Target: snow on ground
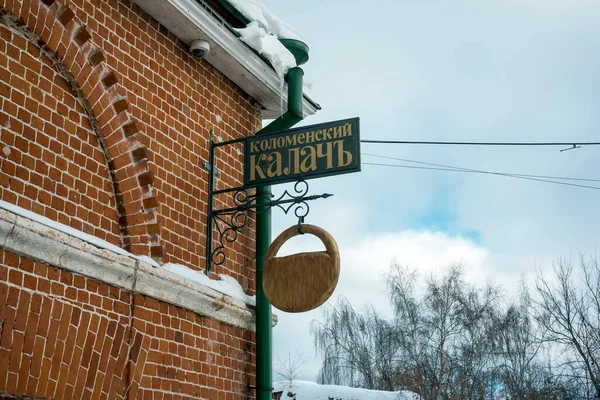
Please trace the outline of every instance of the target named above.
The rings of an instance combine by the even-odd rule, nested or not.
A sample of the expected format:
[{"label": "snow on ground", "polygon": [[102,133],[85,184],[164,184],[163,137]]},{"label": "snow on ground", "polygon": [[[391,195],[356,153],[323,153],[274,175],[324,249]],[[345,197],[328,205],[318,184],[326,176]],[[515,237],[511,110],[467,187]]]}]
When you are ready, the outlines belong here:
[{"label": "snow on ground", "polygon": [[266,58],[272,65],[280,77],[283,77],[288,70],[296,66],[296,62],[294,56],[278,39],[276,35],[268,33],[257,21],[253,21],[245,28],[235,30],[241,35],[240,39]]},{"label": "snow on ground", "polygon": [[[289,382],[274,382],[274,392],[284,391],[281,400],[329,400],[332,398],[335,400],[417,400],[421,398],[412,392],[406,391],[391,392],[371,390],[332,385],[320,385],[314,382],[307,381],[295,380],[290,389]],[[288,391],[297,395],[294,397],[288,397]]]},{"label": "snow on ground", "polygon": [[255,305],[255,296],[248,296],[236,279],[230,276],[222,274],[219,275],[220,280],[216,280],[210,279],[205,273],[193,270],[183,265],[171,263],[167,263],[162,266],[162,269],[180,276],[184,278],[209,287],[219,292],[227,295],[253,306]]},{"label": "snow on ground", "polygon": [[279,19],[275,16],[258,0],[228,0],[228,2],[250,21],[255,21],[268,33],[277,36],[278,38],[293,39],[304,41],[297,30]]},{"label": "snow on ground", "polygon": [[[115,253],[143,261],[155,267],[160,267],[158,263],[148,256],[137,256],[121,248],[106,241],[68,226],[5,201],[0,200],[0,208],[20,216],[84,241],[94,246],[111,251]],[[246,295],[243,289],[236,279],[223,274],[219,275],[220,280],[213,280],[201,272],[195,271],[185,266],[181,265],[168,263],[163,265],[162,269],[187,279],[211,288],[219,292],[232,297],[253,306],[255,305],[255,297]]]}]

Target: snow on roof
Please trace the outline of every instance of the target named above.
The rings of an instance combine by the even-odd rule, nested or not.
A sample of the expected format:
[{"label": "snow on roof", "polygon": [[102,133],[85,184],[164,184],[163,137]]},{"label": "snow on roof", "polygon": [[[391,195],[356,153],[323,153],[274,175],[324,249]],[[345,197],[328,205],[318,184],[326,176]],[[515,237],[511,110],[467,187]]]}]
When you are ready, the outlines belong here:
[{"label": "snow on roof", "polygon": [[[0,208],[11,212],[22,217],[36,222],[81,240],[97,247],[111,251],[117,254],[122,255],[143,261],[155,267],[160,267],[158,263],[148,256],[137,256],[117,246],[106,241],[53,220],[0,199]],[[230,276],[219,274],[220,280],[213,280],[204,274],[182,265],[168,263],[162,265],[162,269],[187,279],[209,287],[219,292],[244,302],[252,306],[255,306],[255,296],[249,296],[245,294],[243,289],[236,279]]]},{"label": "snow on roof", "polygon": [[275,35],[277,38],[294,39],[304,41],[299,33],[295,28],[280,20],[274,15],[258,0],[226,0],[250,21],[256,21],[267,33]]},{"label": "snow on roof", "polygon": [[380,391],[332,385],[320,385],[314,382],[307,381],[295,380],[291,388],[288,382],[274,382],[274,392],[279,392],[283,391],[282,400],[290,400],[295,399],[287,396],[288,392],[296,394],[295,400],[330,400],[331,398],[345,400],[417,400],[421,398],[418,395],[409,391],[400,391],[394,392],[384,391]]},{"label": "snow on roof", "polygon": [[279,76],[283,77],[288,70],[296,66],[296,60],[290,51],[279,41],[275,35],[267,33],[263,27],[261,27],[257,21],[253,21],[245,28],[235,30],[241,35],[240,39],[267,59],[271,64]]},{"label": "snow on roof", "polygon": [[245,43],[267,59],[272,65],[280,77],[283,78],[288,70],[296,66],[296,61],[292,53],[277,39],[293,39],[305,42],[296,29],[280,20],[275,16],[258,0],[226,0],[251,22],[245,28],[239,29],[235,29],[240,35],[240,39]]}]

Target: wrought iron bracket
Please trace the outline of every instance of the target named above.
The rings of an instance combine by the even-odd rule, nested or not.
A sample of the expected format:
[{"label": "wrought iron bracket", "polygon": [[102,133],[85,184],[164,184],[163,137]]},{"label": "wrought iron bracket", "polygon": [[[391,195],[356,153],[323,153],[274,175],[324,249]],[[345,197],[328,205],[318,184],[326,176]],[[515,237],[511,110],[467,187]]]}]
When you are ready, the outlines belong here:
[{"label": "wrought iron bracket", "polygon": [[220,174],[219,170],[216,168],[213,169],[213,166],[207,161],[203,161],[202,163],[202,167],[209,171],[213,171],[214,175],[219,176]]},{"label": "wrought iron bracket", "polygon": [[[226,244],[236,242],[240,231],[249,223],[249,213],[259,214],[278,206],[286,214],[293,212],[298,219],[298,226],[303,223],[310,210],[308,202],[314,200],[331,197],[333,194],[326,193],[319,195],[308,195],[309,187],[307,182],[303,180],[298,180],[291,191],[285,190],[278,198],[271,194],[270,198],[258,200],[260,196],[255,193],[256,186],[243,186],[218,190],[214,190],[214,176],[218,174],[215,164],[215,148],[230,145],[244,141],[246,138],[217,143],[213,142],[213,134],[211,130],[209,146],[209,160],[202,165],[209,171],[208,178],[208,196],[206,258],[206,272],[208,276],[213,265],[222,265],[226,259],[225,248]],[[232,195],[233,207],[218,209],[214,208],[215,197]],[[213,246],[215,229],[218,234],[217,246]]]}]

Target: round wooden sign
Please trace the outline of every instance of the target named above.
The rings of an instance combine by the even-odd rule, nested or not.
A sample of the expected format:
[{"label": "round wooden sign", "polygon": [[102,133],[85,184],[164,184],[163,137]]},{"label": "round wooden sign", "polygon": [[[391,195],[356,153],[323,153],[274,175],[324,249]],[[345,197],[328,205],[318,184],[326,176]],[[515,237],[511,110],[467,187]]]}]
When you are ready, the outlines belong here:
[{"label": "round wooden sign", "polygon": [[340,271],[340,260],[338,247],[332,236],[322,228],[313,225],[303,224],[300,227],[301,232],[316,236],[325,244],[326,251],[300,253],[281,257],[276,256],[283,243],[295,236],[300,234],[297,226],[292,226],[280,234],[273,242],[269,248],[265,257],[263,277],[263,287],[267,298],[274,307],[286,312],[295,313],[309,311],[323,304],[332,294],[337,284]]}]

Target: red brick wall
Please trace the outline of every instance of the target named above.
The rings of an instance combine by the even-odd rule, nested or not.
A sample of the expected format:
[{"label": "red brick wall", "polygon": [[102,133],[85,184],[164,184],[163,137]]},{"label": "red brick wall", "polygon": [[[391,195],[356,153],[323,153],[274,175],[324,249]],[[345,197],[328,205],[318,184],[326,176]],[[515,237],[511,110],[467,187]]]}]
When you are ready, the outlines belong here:
[{"label": "red brick wall", "polygon": [[1,199],[96,236],[120,246],[118,219],[111,181],[104,154],[85,114],[68,84],[56,71],[48,58],[41,56],[39,49],[23,37],[0,25],[0,191]]},{"label": "red brick wall", "polygon": [[[21,19],[22,29],[35,35],[47,50],[56,56],[80,90],[80,95],[89,106],[87,110],[103,148],[116,191],[115,195],[123,246],[135,254],[148,255],[202,270],[205,266],[204,254],[206,227],[207,172],[201,165],[208,157],[209,132],[213,130],[217,139],[226,140],[253,134],[261,125],[260,112],[256,102],[206,62],[193,60],[186,45],[129,1],[75,1],[64,4],[53,0],[5,1],[6,10]],[[227,246],[228,257],[225,264],[215,268],[215,273],[226,273],[238,279],[243,286],[253,291],[254,231],[252,221],[238,241]],[[226,148],[218,153],[217,166],[221,173],[217,180],[217,188],[240,186],[242,178],[242,154]],[[216,207],[224,206],[218,199]]]},{"label": "red brick wall", "polygon": [[127,292],[90,279],[0,250],[0,391],[20,396],[53,399],[197,399],[238,399],[251,397],[246,385],[254,382],[254,334],[222,324],[184,309],[141,295],[131,295]]},{"label": "red brick wall", "polygon": [[[207,63],[191,59],[186,46],[131,2],[112,0],[106,1],[4,0],[0,10],[7,27],[0,24],[0,141],[0,198],[99,237],[135,253],[204,270],[208,172],[201,167],[208,158],[209,131],[222,140],[250,135],[259,128],[261,120],[257,103]],[[254,381],[254,334],[194,313],[0,250],[0,397],[11,395],[59,399],[83,398],[224,399],[252,398],[246,387]],[[235,243],[227,245],[228,261],[213,271],[234,276],[252,295],[254,291],[254,228],[252,222]],[[242,156],[226,148],[218,153],[218,189],[242,184]],[[12,153],[4,157],[3,146],[8,145]]]},{"label": "red brick wall", "polygon": [[[135,5],[126,1],[91,2],[78,0],[70,4],[76,15],[91,33],[93,42],[105,52],[107,64],[119,74],[119,80],[130,102],[130,111],[133,117],[143,123],[143,141],[148,147],[148,160],[155,179],[155,187],[159,205],[157,214],[165,250],[165,261],[181,263],[194,267],[204,266],[204,246],[206,223],[207,171],[202,168],[202,160],[208,160],[208,142],[210,129],[214,130],[216,136],[225,140],[251,135],[259,129],[261,120],[255,102],[206,62],[193,60],[186,46]],[[243,237],[240,242],[230,246],[229,262],[222,268],[216,267],[215,272],[224,272],[239,279],[244,286],[253,287],[254,274],[248,260],[253,258],[254,242]],[[242,157],[229,149],[220,153],[218,168],[223,172],[218,179],[219,188],[242,184]],[[255,235],[249,229],[244,237]]]}]

